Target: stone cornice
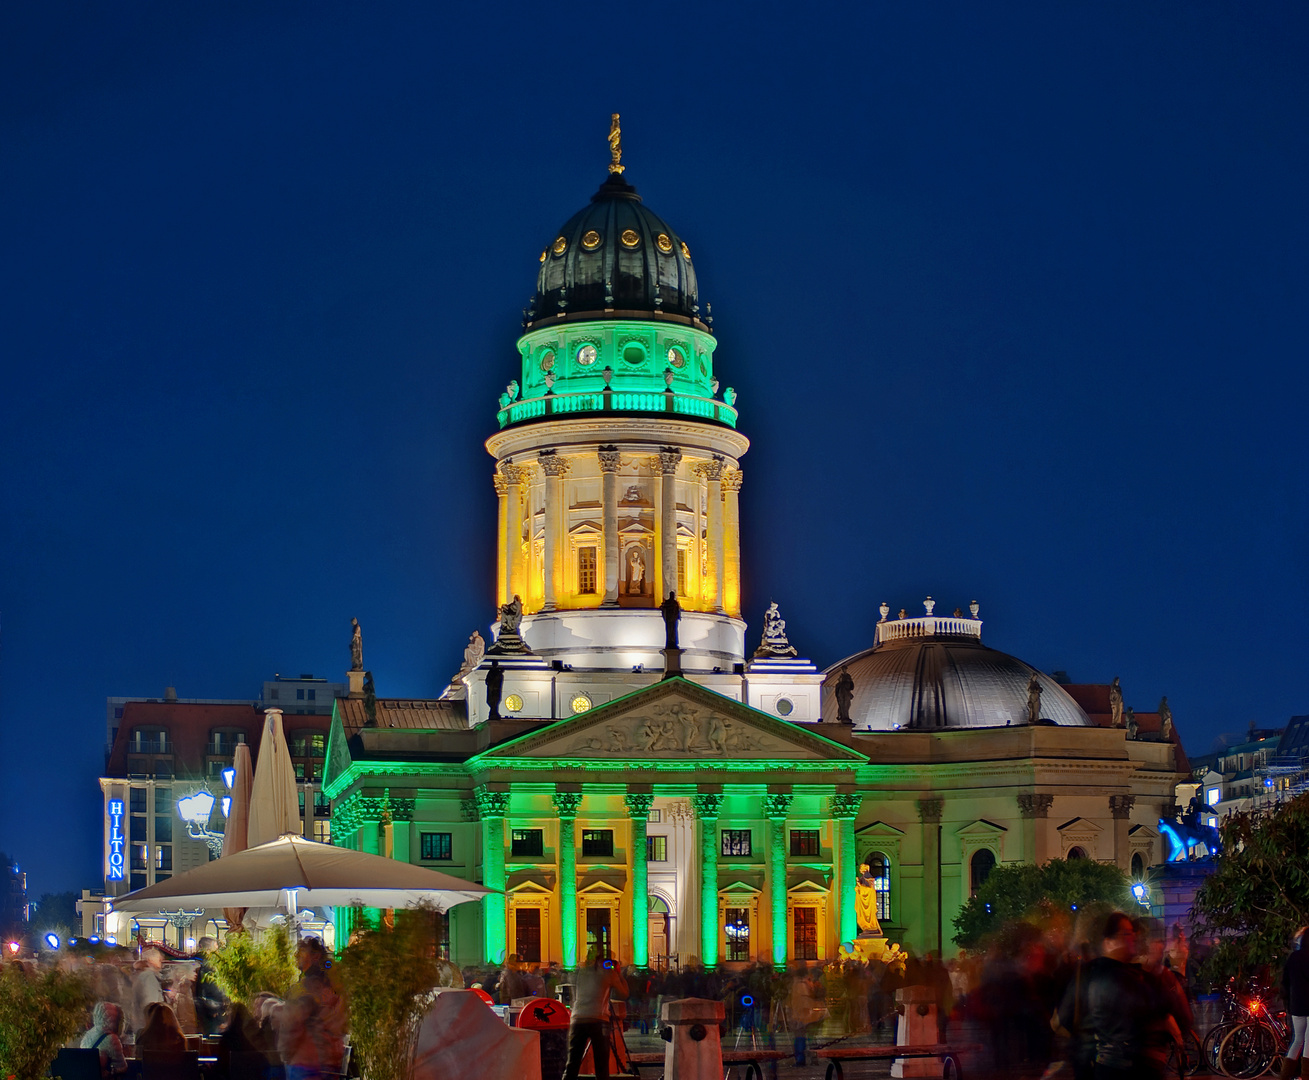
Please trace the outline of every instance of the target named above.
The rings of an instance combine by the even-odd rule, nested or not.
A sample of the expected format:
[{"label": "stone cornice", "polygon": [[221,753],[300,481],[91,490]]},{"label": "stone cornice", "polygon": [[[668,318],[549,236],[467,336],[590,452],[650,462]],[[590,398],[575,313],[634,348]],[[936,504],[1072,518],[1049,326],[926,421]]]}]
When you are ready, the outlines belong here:
[{"label": "stone cornice", "polygon": [[546,420],[538,420],[498,432],[486,440],[487,451],[498,460],[536,452],[543,447],[555,448],[561,453],[580,451],[596,452],[600,444],[620,444],[624,453],[648,452],[657,453],[662,446],[679,446],[685,453],[698,451],[705,456],[723,454],[732,466],[749,448],[749,440],[734,429],[709,423],[664,418],[656,413]]}]

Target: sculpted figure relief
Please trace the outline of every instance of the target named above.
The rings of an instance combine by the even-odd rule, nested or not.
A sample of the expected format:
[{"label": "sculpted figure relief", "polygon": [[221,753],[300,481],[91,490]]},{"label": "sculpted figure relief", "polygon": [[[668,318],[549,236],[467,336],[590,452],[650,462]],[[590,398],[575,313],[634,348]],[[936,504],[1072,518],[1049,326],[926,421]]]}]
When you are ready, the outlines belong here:
[{"label": "sculpted figure relief", "polygon": [[717,713],[702,717],[692,708],[678,703],[649,717],[636,717],[607,724],[602,733],[594,729],[579,738],[567,752],[580,754],[591,752],[616,753],[676,754],[720,758],[734,753],[775,752],[783,744]]}]

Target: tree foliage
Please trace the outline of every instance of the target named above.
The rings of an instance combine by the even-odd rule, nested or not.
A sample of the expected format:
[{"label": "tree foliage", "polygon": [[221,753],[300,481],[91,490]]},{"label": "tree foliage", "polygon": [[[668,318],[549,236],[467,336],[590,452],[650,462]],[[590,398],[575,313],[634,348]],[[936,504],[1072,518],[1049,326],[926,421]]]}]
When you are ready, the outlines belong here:
[{"label": "tree foliage", "polygon": [[43,1076],[62,1045],[83,1027],[92,997],[88,983],[81,977],[52,967],[31,973],[18,964],[7,964],[0,972],[0,1076],[17,1080],[37,1080]]},{"label": "tree foliage", "polygon": [[30,924],[31,928],[41,934],[51,931],[59,933],[65,939],[76,932],[80,925],[76,907],[80,894],[72,891],[57,893],[45,893],[34,903]]},{"label": "tree foliage", "polygon": [[1279,966],[1289,950],[1291,936],[1299,927],[1309,924],[1309,867],[1304,864],[1303,853],[1309,850],[1309,795],[1302,795],[1284,803],[1279,811],[1258,820],[1247,814],[1235,814],[1222,825],[1223,852],[1216,858],[1216,870],[1198,890],[1193,909],[1198,934],[1216,939],[1216,946],[1204,965],[1204,974],[1216,983],[1232,975],[1243,975],[1265,965]]},{"label": "tree foliage", "polygon": [[346,949],[336,966],[349,1005],[351,1044],[360,1061],[362,1074],[372,1080],[406,1080],[411,1071],[418,1030],[430,991],[441,983],[442,963],[435,956],[432,909],[422,908],[396,913],[394,929],[383,927],[363,931]]},{"label": "tree foliage", "polygon": [[257,940],[247,933],[229,934],[225,942],[211,954],[215,977],[220,987],[232,1001],[248,1006],[257,994],[267,992],[284,998],[298,976],[290,934],[286,926],[278,925],[260,935]]},{"label": "tree foliage", "polygon": [[1127,878],[1117,867],[1087,859],[1051,860],[1040,866],[1033,864],[1000,865],[994,868],[975,894],[963,907],[954,920],[955,942],[965,948],[977,948],[1010,923],[1046,912],[1079,910],[1098,903],[1112,907],[1135,907]]}]

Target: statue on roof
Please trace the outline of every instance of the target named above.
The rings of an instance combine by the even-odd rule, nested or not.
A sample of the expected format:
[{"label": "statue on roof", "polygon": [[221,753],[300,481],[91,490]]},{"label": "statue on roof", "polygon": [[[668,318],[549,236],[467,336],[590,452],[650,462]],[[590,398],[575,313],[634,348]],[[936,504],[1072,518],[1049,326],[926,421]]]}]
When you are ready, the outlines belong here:
[{"label": "statue on roof", "polygon": [[479,631],[475,629],[470,636],[469,642],[464,651],[464,659],[460,675],[465,674],[477,668],[481,662],[486,650],[485,643]]},{"label": "statue on roof", "polygon": [[837,723],[852,724],[850,712],[854,691],[854,681],[846,666],[842,666],[839,676],[833,687],[838,709]]},{"label": "statue on roof", "polygon": [[487,652],[494,655],[517,654],[526,654],[531,652],[521,635],[520,628],[523,612],[523,606],[520,596],[515,594],[510,602],[502,605],[498,608],[499,627],[495,642]]},{"label": "statue on roof", "polygon": [[626,169],[621,163],[622,152],[621,141],[620,114],[615,113],[611,115],[611,126],[608,138],[611,156],[611,162],[609,166],[609,173],[619,175]]},{"label": "statue on roof", "polygon": [[1129,706],[1124,706],[1125,725],[1127,730],[1127,739],[1136,741],[1139,737],[1139,724],[1135,717],[1134,710]]},{"label": "statue on roof", "polygon": [[761,644],[755,653],[755,657],[794,657],[798,655],[796,649],[790,645],[786,633],[786,622],[781,616],[776,602],[771,602],[763,617],[763,630]]},{"label": "statue on roof", "polygon": [[501,719],[499,708],[502,697],[505,674],[498,661],[492,660],[491,665],[486,674],[485,690],[488,709],[488,719],[493,720]]},{"label": "statue on roof", "polygon": [[1042,688],[1037,673],[1033,672],[1029,679],[1027,690],[1027,723],[1036,724],[1040,719],[1040,715]]},{"label": "statue on roof", "polygon": [[681,617],[681,607],[677,600],[675,591],[670,591],[666,600],[659,606],[665,623],[666,637],[665,650],[679,650],[678,624]]},{"label": "statue on roof", "polygon": [[1109,693],[1109,700],[1111,716],[1111,726],[1117,728],[1123,726],[1123,697],[1119,677],[1115,676],[1110,686]]},{"label": "statue on roof", "polygon": [[362,652],[362,639],[360,623],[357,618],[352,618],[352,636],[350,645],[351,657],[351,671],[363,671]]},{"label": "statue on roof", "polygon": [[364,674],[363,685],[364,693],[365,727],[377,727],[377,703],[373,674],[369,671]]},{"label": "statue on roof", "polygon": [[1165,694],[1161,700],[1158,710],[1160,721],[1160,734],[1162,741],[1172,742],[1174,729],[1171,710]]}]

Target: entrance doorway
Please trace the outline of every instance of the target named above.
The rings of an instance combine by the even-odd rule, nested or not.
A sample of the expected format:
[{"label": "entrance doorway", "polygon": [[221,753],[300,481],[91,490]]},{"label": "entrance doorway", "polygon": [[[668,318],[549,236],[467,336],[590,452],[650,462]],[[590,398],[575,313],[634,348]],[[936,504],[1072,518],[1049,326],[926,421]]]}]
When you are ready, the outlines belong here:
[{"label": "entrance doorway", "polygon": [[649,962],[651,967],[666,968],[670,961],[671,923],[672,916],[667,902],[659,896],[651,896],[650,900],[648,930],[648,940]]},{"label": "entrance doorway", "polygon": [[[601,908],[586,908],[586,950],[588,959],[595,955],[611,956],[611,910],[608,906]],[[592,953],[593,948],[599,953]]]}]

